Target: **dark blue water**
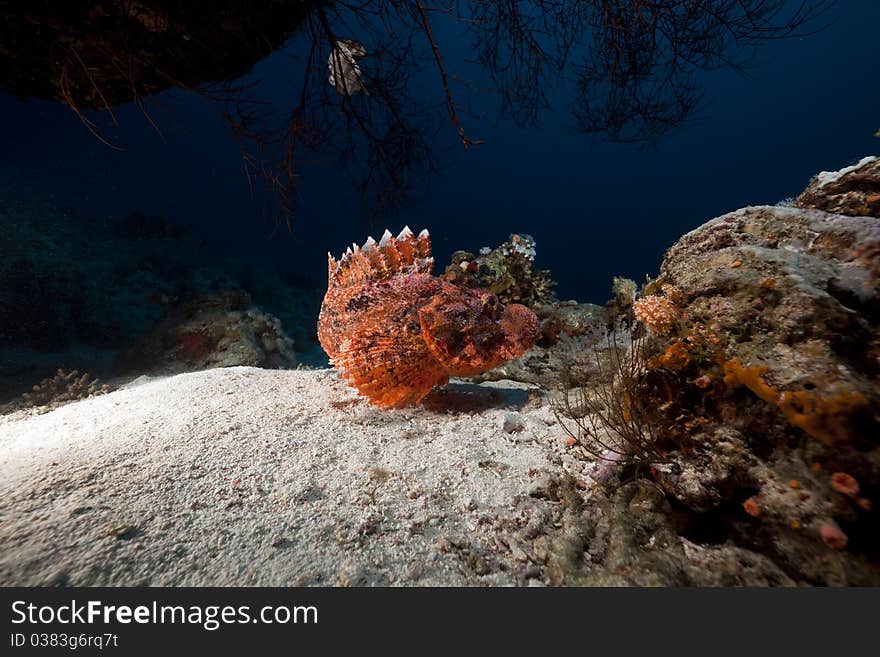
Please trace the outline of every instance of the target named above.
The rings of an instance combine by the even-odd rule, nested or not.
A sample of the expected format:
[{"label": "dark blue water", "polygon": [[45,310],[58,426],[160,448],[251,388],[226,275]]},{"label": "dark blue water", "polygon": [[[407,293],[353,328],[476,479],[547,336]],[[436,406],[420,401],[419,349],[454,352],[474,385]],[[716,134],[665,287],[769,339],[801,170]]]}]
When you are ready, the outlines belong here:
[{"label": "dark blue water", "polygon": [[[513,232],[531,233],[537,240],[539,265],[552,269],[560,297],[600,303],[609,297],[610,278],[622,274],[639,280],[657,271],[664,250],[684,232],[722,213],[750,204],[771,204],[798,194],[815,172],[844,166],[880,147],[874,134],[880,127],[880,87],[875,83],[880,2],[840,0],[814,24],[828,25],[815,34],[766,42],[757,48],[748,68],[693,72],[704,96],[693,115],[655,140],[630,144],[578,133],[575,124],[576,101],[570,75],[547,85],[549,108],[539,114],[537,125],[521,125],[496,111],[495,94],[470,94],[460,82],[452,85],[458,103],[475,111],[461,116],[468,135],[485,143],[465,150],[445,112],[439,77],[429,58],[413,76],[409,100],[423,103],[434,131],[428,137],[438,161],[436,174],[414,176],[410,197],[394,212],[371,220],[350,179],[342,175],[337,158],[317,152],[305,154],[290,232],[246,182],[237,143],[211,103],[181,91],[162,93],[150,114],[162,132],[161,137],[132,102],[114,109],[120,128],[112,128],[99,111],[90,115],[124,151],[111,150],[94,138],[65,105],[0,93],[0,175],[6,197],[38,198],[89,215],[141,213],[166,216],[204,240],[207,254],[244,256],[267,267],[323,283],[327,251],[338,252],[354,241],[408,224],[414,229],[429,228],[441,268],[453,250],[498,245]],[[283,113],[296,98],[305,39],[294,37],[283,49],[260,62],[243,82],[258,81],[257,95]],[[436,37],[448,71],[487,86],[461,23],[435,15]],[[578,69],[575,56],[567,75]]]}]

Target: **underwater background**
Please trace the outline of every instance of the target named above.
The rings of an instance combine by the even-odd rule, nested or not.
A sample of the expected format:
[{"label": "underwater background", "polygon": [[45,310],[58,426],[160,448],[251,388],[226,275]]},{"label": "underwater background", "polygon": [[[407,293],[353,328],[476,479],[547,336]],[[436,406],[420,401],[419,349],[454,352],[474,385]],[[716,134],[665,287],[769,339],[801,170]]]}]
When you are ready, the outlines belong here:
[{"label": "underwater background", "polygon": [[[518,27],[505,3],[461,4],[458,15],[427,9],[432,31],[426,33],[418,13],[399,14],[385,1],[350,7],[343,3],[196,3],[186,12],[161,2],[70,3],[63,11],[49,3],[7,3],[0,52],[4,70],[0,100],[1,375],[8,398],[58,367],[105,370],[158,323],[180,316],[192,295],[238,290],[245,296],[220,302],[225,309],[257,306],[293,340],[272,353],[297,352],[275,363],[325,363],[313,330],[326,279],[326,256],[389,228],[430,229],[439,272],[455,251],[499,246],[514,232],[535,237],[537,266],[551,270],[557,298],[601,304],[610,298],[614,275],[641,281],[656,272],[664,252],[680,235],[721,214],[748,205],[775,204],[795,195],[821,169],[842,167],[875,150],[880,120],[875,58],[869,53],[880,19],[880,4],[856,0],[747,3],[754,15],[736,14],[736,3],[718,2],[719,23],[687,15],[688,3],[670,2],[658,33],[618,32],[596,3],[513,3],[523,19]],[[205,59],[187,60],[173,49],[115,53],[95,41],[102,24],[133,25],[146,35],[174,35],[207,51]],[[362,70],[368,93],[338,94],[328,81],[329,34],[363,43]],[[98,93],[105,58],[129,76],[133,91]],[[130,72],[154,66],[160,83]],[[611,3],[625,19],[637,3]],[[222,34],[210,42],[190,27]],[[621,43],[627,55],[609,64]],[[446,87],[430,44],[436,44]]]},{"label": "underwater background", "polygon": [[273,0],[73,0],[0,2],[0,551],[0,585],[677,586],[878,586],[880,579],[880,231],[880,92],[876,83],[878,3],[843,0],[467,0],[440,7],[419,0],[305,1]]}]

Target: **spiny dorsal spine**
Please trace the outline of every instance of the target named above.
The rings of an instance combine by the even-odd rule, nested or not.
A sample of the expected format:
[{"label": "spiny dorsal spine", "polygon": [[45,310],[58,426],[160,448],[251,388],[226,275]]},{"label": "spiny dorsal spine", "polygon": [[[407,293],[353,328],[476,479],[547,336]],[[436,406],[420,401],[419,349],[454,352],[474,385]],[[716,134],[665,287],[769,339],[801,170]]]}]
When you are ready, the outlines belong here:
[{"label": "spiny dorsal spine", "polygon": [[399,274],[406,275],[416,273],[430,274],[433,266],[431,251],[430,236],[427,229],[421,231],[418,236],[414,235],[407,225],[395,239],[387,229],[378,242],[370,236],[361,248],[356,243],[348,248],[338,261],[328,252],[328,269],[329,287],[347,286],[370,280],[383,280]]}]

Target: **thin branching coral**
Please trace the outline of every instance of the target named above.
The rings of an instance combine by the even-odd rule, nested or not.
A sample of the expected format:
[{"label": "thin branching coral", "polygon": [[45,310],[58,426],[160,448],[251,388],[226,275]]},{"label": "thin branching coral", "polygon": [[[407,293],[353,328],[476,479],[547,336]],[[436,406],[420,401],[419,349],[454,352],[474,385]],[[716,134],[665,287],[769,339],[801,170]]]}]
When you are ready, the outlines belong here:
[{"label": "thin branching coral", "polygon": [[593,349],[597,374],[595,387],[590,388],[569,386],[563,374],[561,394],[554,404],[554,413],[572,442],[597,459],[622,464],[658,463],[667,460],[659,446],[660,433],[658,417],[643,389],[643,379],[646,369],[646,337],[634,337],[627,346],[620,331],[609,331],[606,336],[607,350]]}]

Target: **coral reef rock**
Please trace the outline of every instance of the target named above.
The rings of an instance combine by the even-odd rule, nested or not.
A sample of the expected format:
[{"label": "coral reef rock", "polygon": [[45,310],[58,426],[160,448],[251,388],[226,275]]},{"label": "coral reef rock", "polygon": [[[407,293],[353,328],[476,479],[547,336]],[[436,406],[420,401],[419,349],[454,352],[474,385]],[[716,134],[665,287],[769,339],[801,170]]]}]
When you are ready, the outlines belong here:
[{"label": "coral reef rock", "polygon": [[686,520],[656,487],[640,481],[623,484],[606,498],[597,499],[594,506],[586,507],[581,519],[585,526],[593,528],[584,564],[576,564],[574,569],[563,573],[563,583],[575,583],[591,586],[795,586],[796,582],[769,558],[727,542],[715,544],[688,525]]},{"label": "coral reef rock", "polygon": [[[569,503],[560,531],[546,541],[548,583],[607,585],[880,585],[880,538],[874,516],[880,485],[880,294],[876,281],[880,219],[869,215],[877,159],[867,158],[854,167],[817,177],[799,201],[837,210],[835,214],[811,207],[747,207],[710,221],[680,238],[666,253],[658,278],[645,284],[633,306],[637,334],[645,349],[638,390],[655,410],[649,419],[663,440],[663,458],[637,471],[626,463],[578,466],[567,460],[567,471],[580,480],[593,479],[607,492],[592,488],[585,504]],[[549,346],[547,361],[566,362],[557,356],[567,341]],[[587,355],[600,353],[601,343],[586,341]],[[586,370],[579,386],[595,386]],[[626,306],[614,300],[607,309]]]},{"label": "coral reef rock", "polygon": [[292,339],[284,333],[280,320],[250,305],[250,296],[238,291],[227,291],[198,297],[180,304],[136,345],[120,354],[117,364],[120,371],[160,373],[172,373],[242,365],[278,369],[291,368],[297,365]]},{"label": "coral reef rock", "polygon": [[836,172],[823,172],[814,177],[807,189],[795,200],[798,207],[819,209],[843,215],[880,217],[880,157],[864,157],[856,164]]},{"label": "coral reef rock", "polygon": [[[678,416],[669,426],[679,448],[669,456],[673,463],[655,467],[655,478],[696,531],[714,527],[708,542],[761,553],[794,582],[829,585],[880,584],[880,545],[872,512],[880,489],[880,290],[873,281],[877,262],[865,254],[864,245],[880,241],[880,219],[869,216],[847,216],[805,207],[748,207],[714,219],[686,235],[667,251],[658,280],[664,292],[647,298],[662,298],[680,317],[668,334],[653,337],[652,375],[664,378],[668,403]],[[868,159],[838,175],[822,174],[826,190],[877,160]],[[827,207],[862,207],[828,196]]]}]

